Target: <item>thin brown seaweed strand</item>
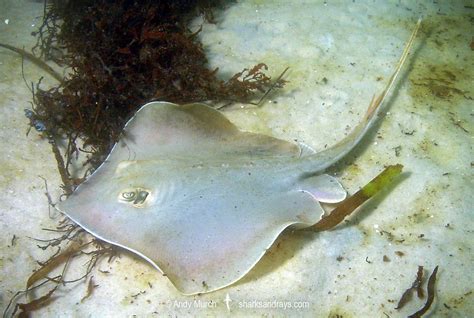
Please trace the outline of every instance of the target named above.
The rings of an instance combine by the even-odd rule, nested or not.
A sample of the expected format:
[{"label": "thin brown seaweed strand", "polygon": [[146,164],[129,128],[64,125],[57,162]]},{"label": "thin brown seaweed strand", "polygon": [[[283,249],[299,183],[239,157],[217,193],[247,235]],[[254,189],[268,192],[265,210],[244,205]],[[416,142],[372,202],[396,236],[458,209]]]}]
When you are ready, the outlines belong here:
[{"label": "thin brown seaweed strand", "polygon": [[408,316],[408,318],[419,318],[423,316],[430,308],[434,300],[435,294],[436,277],[438,269],[438,266],[436,266],[429,278],[427,286],[427,295],[428,293],[427,299],[423,307],[418,311],[413,314]]},{"label": "thin brown seaweed strand", "polygon": [[53,77],[60,82],[62,82],[64,78],[47,64],[39,58],[28,52],[22,49],[17,48],[11,45],[4,43],[0,43],[0,47],[2,47],[12,51],[29,60],[44,70]]},{"label": "thin brown seaweed strand", "polygon": [[417,275],[410,288],[406,289],[402,295],[395,309],[398,310],[404,307],[407,302],[411,299],[414,290],[416,290],[419,298],[423,297],[422,287],[423,279],[423,266],[418,266]]}]

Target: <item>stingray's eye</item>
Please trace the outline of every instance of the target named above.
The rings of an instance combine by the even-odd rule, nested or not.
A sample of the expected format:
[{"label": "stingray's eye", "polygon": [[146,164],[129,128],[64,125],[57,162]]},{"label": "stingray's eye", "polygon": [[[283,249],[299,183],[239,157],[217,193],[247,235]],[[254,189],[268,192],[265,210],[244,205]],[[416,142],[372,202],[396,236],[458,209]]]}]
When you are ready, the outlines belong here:
[{"label": "stingray's eye", "polygon": [[122,192],[121,194],[121,198],[126,201],[131,201],[135,200],[135,199],[137,195],[137,193],[135,192],[129,191],[125,191],[127,192]]},{"label": "stingray's eye", "polygon": [[149,192],[144,190],[140,190],[138,191],[133,203],[139,205],[144,203],[146,199],[149,194]]}]

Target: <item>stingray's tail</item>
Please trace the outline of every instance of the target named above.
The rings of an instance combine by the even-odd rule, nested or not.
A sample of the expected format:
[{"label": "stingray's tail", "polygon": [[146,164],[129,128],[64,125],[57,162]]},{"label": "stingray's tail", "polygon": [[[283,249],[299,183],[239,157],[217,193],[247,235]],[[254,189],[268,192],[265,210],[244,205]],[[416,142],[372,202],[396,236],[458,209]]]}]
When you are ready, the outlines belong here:
[{"label": "stingray's tail", "polygon": [[377,114],[381,104],[383,103],[394,84],[408,56],[410,50],[412,46],[417,33],[421,24],[421,18],[419,18],[415,27],[405,47],[397,65],[395,71],[390,78],[384,90],[378,97],[374,97],[371,102],[364,119],[365,122],[369,122],[373,118],[375,114]]},{"label": "stingray's tail", "polygon": [[339,160],[355,147],[375,122],[382,105],[393,87],[400,72],[407,58],[417,33],[421,24],[421,18],[420,18],[405,47],[395,70],[391,76],[385,88],[380,95],[374,96],[363,119],[355,128],[351,133],[338,143],[327,149],[314,155],[311,161],[313,161],[312,166],[316,167],[318,170],[327,168]]}]

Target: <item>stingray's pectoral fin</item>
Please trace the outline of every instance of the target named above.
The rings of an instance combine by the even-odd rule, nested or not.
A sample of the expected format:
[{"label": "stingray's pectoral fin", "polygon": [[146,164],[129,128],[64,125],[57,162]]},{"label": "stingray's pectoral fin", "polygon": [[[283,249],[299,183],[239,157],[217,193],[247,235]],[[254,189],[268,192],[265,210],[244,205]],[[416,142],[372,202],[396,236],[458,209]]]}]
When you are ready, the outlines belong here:
[{"label": "stingray's pectoral fin", "polygon": [[343,201],[346,197],[346,192],[340,183],[335,178],[325,174],[307,177],[302,179],[299,183],[300,190],[305,192],[309,194],[317,201],[327,203],[337,203]]}]

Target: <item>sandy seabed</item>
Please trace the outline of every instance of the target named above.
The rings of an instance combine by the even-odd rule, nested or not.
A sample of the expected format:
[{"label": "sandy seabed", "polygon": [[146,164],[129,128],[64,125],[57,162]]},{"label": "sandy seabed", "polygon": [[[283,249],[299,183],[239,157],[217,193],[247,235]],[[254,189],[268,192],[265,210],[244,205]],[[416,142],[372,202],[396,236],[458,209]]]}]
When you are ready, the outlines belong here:
[{"label": "sandy seabed", "polygon": [[[286,66],[290,67],[285,88],[260,106],[237,105],[225,111],[230,120],[242,129],[306,143],[317,151],[342,139],[361,118],[373,95],[379,93],[390,75],[419,16],[423,16],[423,24],[409,61],[389,102],[386,115],[358,148],[331,170],[351,194],[382,170],[385,165],[400,163],[404,165],[405,176],[393,189],[367,204],[347,224],[329,232],[317,233],[285,232],[267,254],[245,278],[232,286],[213,293],[190,297],[180,295],[167,279],[146,263],[125,252],[112,263],[101,263],[99,268],[110,273],[94,272],[94,279],[99,286],[90,299],[80,302],[86,291],[86,282],[66,287],[50,305],[38,312],[37,316],[140,316],[156,314],[162,316],[215,316],[404,317],[420,308],[425,300],[414,299],[401,310],[394,309],[403,291],[412,285],[419,264],[424,266],[426,275],[439,264],[433,317],[465,317],[474,315],[472,284],[474,280],[472,166],[472,91],[473,65],[472,34],[474,10],[467,2],[436,3],[429,1],[306,1],[300,4],[286,4],[276,1],[239,1],[216,14],[216,25],[197,19],[193,24],[196,29],[202,24],[201,40],[209,57],[211,68],[217,67],[227,76],[259,62],[265,62],[276,77]],[[37,266],[36,260],[45,260],[48,256],[28,237],[44,237],[42,228],[55,226],[57,219],[49,219],[43,177],[47,179],[52,197],[58,198],[60,181],[49,145],[34,132],[26,136],[27,124],[23,109],[30,107],[31,95],[21,76],[21,57],[0,48],[0,141],[2,149],[0,183],[0,247],[0,305],[4,307],[13,293],[24,288],[26,279]],[[3,0],[0,4],[0,41],[20,47],[31,48],[35,40],[30,34],[41,23],[42,4],[32,1]],[[43,73],[26,60],[25,77],[35,83]],[[44,85],[55,85],[54,80],[46,77]],[[70,273],[81,273],[80,263]]]}]

